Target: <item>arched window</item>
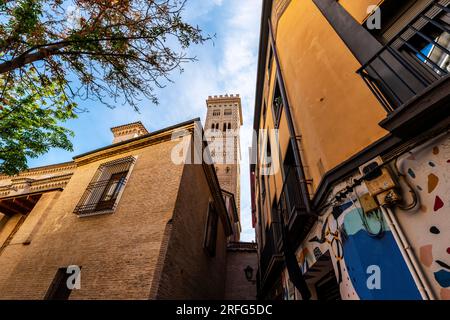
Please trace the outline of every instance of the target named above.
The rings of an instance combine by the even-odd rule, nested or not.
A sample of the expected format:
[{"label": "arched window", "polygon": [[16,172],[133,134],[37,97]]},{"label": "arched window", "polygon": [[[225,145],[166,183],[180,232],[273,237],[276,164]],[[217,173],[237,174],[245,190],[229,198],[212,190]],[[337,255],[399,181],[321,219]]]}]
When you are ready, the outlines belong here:
[{"label": "arched window", "polygon": [[211,129],[214,129],[215,128],[215,124],[213,123],[212,122]]},{"label": "arched window", "polygon": [[230,171],[230,167],[226,167],[226,173],[229,173]]},{"label": "arched window", "polygon": [[219,124],[217,122],[216,127],[217,131],[219,128]]},{"label": "arched window", "polygon": [[223,125],[223,132],[225,132],[227,127],[225,122]]},{"label": "arched window", "polygon": [[228,123],[228,130],[231,130],[231,123]]}]

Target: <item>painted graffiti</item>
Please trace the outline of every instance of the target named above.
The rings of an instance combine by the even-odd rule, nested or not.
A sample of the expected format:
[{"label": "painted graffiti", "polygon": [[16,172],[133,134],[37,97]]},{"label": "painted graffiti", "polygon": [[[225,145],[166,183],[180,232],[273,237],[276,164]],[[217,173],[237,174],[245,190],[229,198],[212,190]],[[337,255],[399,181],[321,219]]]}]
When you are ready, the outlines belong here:
[{"label": "painted graffiti", "polygon": [[450,172],[450,135],[439,137],[424,146],[410,152],[399,160],[399,168],[404,174],[419,196],[420,205],[415,212],[403,212],[399,209],[398,215],[408,234],[420,234],[419,238],[410,236],[421,262],[436,293],[437,298],[450,300]]},{"label": "painted graffiti", "polygon": [[[298,248],[297,257],[302,273],[307,275],[309,269],[314,269],[321,256],[329,252],[342,299],[421,299],[420,293],[391,230],[381,210],[367,213],[363,211],[358,200],[358,194],[364,194],[368,190],[362,185],[356,188],[348,200],[324,212],[308,236],[308,240]],[[394,214],[423,268],[426,277],[437,299],[450,299],[450,134],[446,134],[423,145],[400,157],[396,163],[399,173],[403,175],[410,186],[400,185],[405,196],[409,192],[417,193],[417,205],[413,208],[395,209]],[[347,186],[344,180],[337,189]]]}]

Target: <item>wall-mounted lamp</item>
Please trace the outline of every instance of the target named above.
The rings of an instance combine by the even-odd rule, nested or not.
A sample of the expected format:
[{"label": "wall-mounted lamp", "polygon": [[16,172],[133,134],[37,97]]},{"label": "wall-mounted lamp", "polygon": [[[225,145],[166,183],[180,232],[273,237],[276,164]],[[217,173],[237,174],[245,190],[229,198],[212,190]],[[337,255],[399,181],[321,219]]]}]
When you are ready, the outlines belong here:
[{"label": "wall-mounted lamp", "polygon": [[257,283],[256,282],[256,280],[253,280],[253,271],[254,271],[252,267],[248,265],[244,270],[245,276],[247,280],[253,284]]}]

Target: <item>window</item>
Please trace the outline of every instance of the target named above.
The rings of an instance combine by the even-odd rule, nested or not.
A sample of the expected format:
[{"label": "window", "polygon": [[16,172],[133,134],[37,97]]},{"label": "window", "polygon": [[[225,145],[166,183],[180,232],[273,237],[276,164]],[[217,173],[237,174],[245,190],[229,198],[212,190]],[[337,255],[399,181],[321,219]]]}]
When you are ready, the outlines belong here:
[{"label": "window", "polygon": [[[389,29],[384,32],[383,37],[387,42],[384,48],[367,61],[358,71],[370,89],[388,113],[391,113],[418,95],[424,94],[426,89],[450,73],[450,11],[449,7],[450,1],[446,0],[436,1],[418,1],[393,22]],[[391,118],[383,123],[382,126],[389,126],[390,130],[394,129],[388,123],[392,124]],[[421,119],[418,113],[416,119]],[[411,103],[409,106],[418,104]]]},{"label": "window", "polygon": [[218,130],[219,128],[219,124],[217,122],[215,129]]},{"label": "window", "polygon": [[68,300],[71,293],[71,289],[69,289],[67,285],[67,281],[70,275],[67,271],[67,268],[59,268],[48,290],[44,299],[47,300]]},{"label": "window", "polygon": [[227,124],[225,122],[223,125],[223,132],[225,132],[227,128]]},{"label": "window", "polygon": [[265,124],[267,109],[267,105],[265,100],[264,98],[263,107],[263,111],[262,115],[263,119],[262,118],[263,122],[263,127]]},{"label": "window", "polygon": [[230,167],[226,167],[226,173],[230,173],[231,170]]},{"label": "window", "polygon": [[220,116],[220,110],[213,110],[213,116]]},{"label": "window", "polygon": [[288,221],[292,214],[296,213],[303,214],[305,211],[305,207],[303,195],[300,185],[300,181],[298,178],[296,170],[297,169],[294,152],[293,145],[294,142],[290,142],[283,162],[284,173],[283,182],[283,188],[282,193],[280,197],[281,205],[283,212],[284,218]]},{"label": "window", "polygon": [[224,111],[224,115],[227,116],[232,115],[232,110],[230,109],[225,109]]},{"label": "window", "polygon": [[113,212],[118,204],[119,199],[122,193],[131,169],[135,161],[135,157],[128,157],[112,161],[101,165],[94,176],[76,207],[74,212],[80,216],[84,216],[103,213],[109,213]]},{"label": "window", "polygon": [[216,248],[217,235],[218,223],[218,215],[213,204],[214,203],[209,203],[206,230],[204,244],[204,248],[206,252],[209,256],[213,257],[215,256]]},{"label": "window", "polygon": [[96,211],[107,210],[112,208],[115,202],[120,191],[124,185],[128,171],[124,171],[119,173],[113,174],[110,178],[98,202],[96,207]]},{"label": "window", "polygon": [[215,129],[215,125],[216,124],[212,123],[211,128],[213,131]]},{"label": "window", "polygon": [[450,35],[447,31],[450,24],[450,13],[444,13],[435,17],[432,22],[428,24],[414,35],[409,42],[411,46],[405,45],[408,50],[418,58],[420,62],[424,63],[440,76],[446,75],[450,70]]},{"label": "window", "polygon": [[269,135],[267,135],[266,153],[266,166],[269,167],[270,167],[270,163],[269,163],[271,160],[271,144]]},{"label": "window", "polygon": [[275,123],[278,124],[280,111],[283,103],[282,97],[280,89],[279,82],[277,81],[275,81],[275,87],[273,99],[273,104],[272,102],[273,108]]},{"label": "window", "polygon": [[269,51],[268,60],[267,64],[268,64],[267,68],[269,75],[269,80],[271,76],[272,65],[273,57],[273,51],[271,45],[269,45]]},{"label": "window", "polygon": [[262,200],[264,203],[266,193],[265,176],[266,175],[261,175],[261,194]]},{"label": "window", "polygon": [[231,130],[231,123],[228,123],[228,130]]}]

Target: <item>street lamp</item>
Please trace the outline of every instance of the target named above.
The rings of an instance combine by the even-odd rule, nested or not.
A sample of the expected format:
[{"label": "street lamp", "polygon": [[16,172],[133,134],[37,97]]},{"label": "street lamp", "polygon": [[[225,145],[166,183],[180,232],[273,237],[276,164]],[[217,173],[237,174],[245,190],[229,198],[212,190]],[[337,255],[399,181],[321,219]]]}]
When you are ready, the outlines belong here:
[{"label": "street lamp", "polygon": [[248,265],[244,270],[245,276],[248,281],[253,283],[257,283],[255,282],[257,281],[253,280],[253,271],[254,271],[252,267]]}]

